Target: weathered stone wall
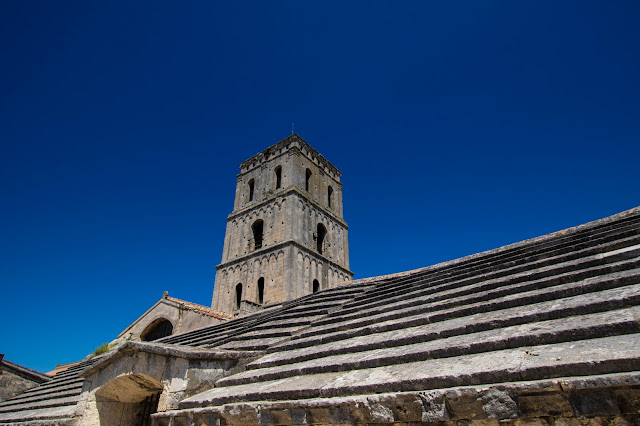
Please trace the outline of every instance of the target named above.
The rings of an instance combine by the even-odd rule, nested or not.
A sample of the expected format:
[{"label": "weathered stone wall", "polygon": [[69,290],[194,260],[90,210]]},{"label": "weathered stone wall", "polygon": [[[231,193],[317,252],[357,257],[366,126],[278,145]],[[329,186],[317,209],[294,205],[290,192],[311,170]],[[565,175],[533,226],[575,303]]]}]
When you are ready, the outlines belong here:
[{"label": "weathered stone wall", "polygon": [[0,365],[0,401],[6,400],[20,394],[29,389],[38,386],[38,383],[37,383],[5,370]]}]

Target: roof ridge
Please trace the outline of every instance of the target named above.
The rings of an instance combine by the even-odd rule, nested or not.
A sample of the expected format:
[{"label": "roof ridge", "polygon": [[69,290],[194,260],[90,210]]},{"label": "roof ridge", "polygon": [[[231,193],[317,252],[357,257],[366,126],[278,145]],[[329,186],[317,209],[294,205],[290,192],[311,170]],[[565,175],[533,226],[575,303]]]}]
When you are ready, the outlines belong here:
[{"label": "roof ridge", "polygon": [[357,280],[346,281],[339,284],[341,286],[374,282],[395,278],[409,276],[462,263],[469,260],[480,258],[512,249],[529,246],[544,241],[575,233],[601,225],[618,221],[633,216],[640,216],[640,206],[638,206],[610,216],[592,221],[539,236],[519,241],[495,248],[427,266],[395,273],[356,279]]},{"label": "roof ridge", "polygon": [[45,374],[33,369],[23,366],[7,360],[2,356],[0,359],[0,364],[3,364],[10,368],[15,370],[23,374],[29,375],[33,377],[42,381],[48,381],[52,379]]},{"label": "roof ridge", "polygon": [[232,319],[236,317],[229,313],[213,308],[184,300],[173,297],[167,295],[165,298],[166,299],[185,306],[195,311],[222,319]]}]

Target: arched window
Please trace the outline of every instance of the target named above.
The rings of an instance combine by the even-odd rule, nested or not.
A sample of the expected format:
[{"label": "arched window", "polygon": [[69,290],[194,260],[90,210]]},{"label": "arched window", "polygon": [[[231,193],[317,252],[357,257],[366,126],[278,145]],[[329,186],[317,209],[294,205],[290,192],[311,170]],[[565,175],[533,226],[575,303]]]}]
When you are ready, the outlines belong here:
[{"label": "arched window", "polygon": [[316,278],[313,282],[313,293],[317,292],[319,289],[320,285],[318,280]]},{"label": "arched window", "polygon": [[252,226],[253,235],[254,243],[254,249],[256,250],[261,248],[262,247],[263,239],[263,221],[259,219],[254,222]]},{"label": "arched window", "polygon": [[264,300],[264,279],[262,276],[258,281],[258,289],[257,287],[258,293],[258,302],[259,304],[263,304]]},{"label": "arched window", "polygon": [[317,246],[317,250],[321,255],[323,251],[323,244],[327,231],[324,225],[320,223],[317,226],[316,240]]},{"label": "arched window", "polygon": [[236,286],[235,293],[235,305],[236,309],[240,309],[241,302],[242,298],[242,283],[238,283]]},{"label": "arched window", "polygon": [[330,185],[328,188],[328,207],[331,208],[332,208],[332,201],[333,189]]},{"label": "arched window", "polygon": [[254,195],[254,190],[255,184],[254,179],[252,179],[248,182],[249,188],[249,201],[253,201]]},{"label": "arched window", "polygon": [[282,170],[281,166],[277,166],[275,169],[276,179],[276,189],[279,189],[281,186]]},{"label": "arched window", "polygon": [[312,174],[311,170],[307,168],[306,170],[305,189],[307,191],[311,190],[310,189],[310,181]]},{"label": "arched window", "polygon": [[151,323],[143,332],[140,337],[142,341],[151,341],[159,339],[163,337],[170,336],[173,331],[173,326],[169,320],[162,318]]}]

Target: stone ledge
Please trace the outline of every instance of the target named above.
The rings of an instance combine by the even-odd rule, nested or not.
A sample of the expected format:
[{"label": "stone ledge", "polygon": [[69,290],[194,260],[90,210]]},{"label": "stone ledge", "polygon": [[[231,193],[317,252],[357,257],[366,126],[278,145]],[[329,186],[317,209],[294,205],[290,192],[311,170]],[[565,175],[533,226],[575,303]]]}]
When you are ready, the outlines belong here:
[{"label": "stone ledge", "polygon": [[640,409],[640,373],[630,373],[583,377],[570,377],[557,379],[450,388],[428,391],[386,393],[343,397],[304,399],[285,401],[262,401],[227,404],[221,406],[169,411],[152,415],[155,425],[164,426],[171,424],[225,424],[341,424],[416,422],[444,425],[455,424],[459,421],[493,421],[498,422],[523,421],[544,418],[565,419],[588,418],[624,419],[637,420]]},{"label": "stone ledge", "polygon": [[176,357],[191,360],[237,360],[256,357],[264,354],[260,351],[239,351],[219,349],[204,349],[200,347],[192,347],[180,345],[151,343],[127,341],[97,363],[84,369],[79,375],[85,378],[101,370],[118,359],[133,352],[143,352],[165,356]]}]

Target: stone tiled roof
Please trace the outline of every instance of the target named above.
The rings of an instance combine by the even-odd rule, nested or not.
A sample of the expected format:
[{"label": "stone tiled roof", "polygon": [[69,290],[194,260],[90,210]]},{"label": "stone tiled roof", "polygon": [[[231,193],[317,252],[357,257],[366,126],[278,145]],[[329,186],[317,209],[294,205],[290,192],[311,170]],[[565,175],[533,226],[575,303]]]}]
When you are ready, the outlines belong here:
[{"label": "stone tiled roof", "polygon": [[[505,420],[531,414],[540,404],[524,403],[544,396],[573,416],[602,415],[588,403],[595,389],[602,401],[598,409],[610,416],[640,409],[637,400],[640,375],[640,209],[634,209],[603,220],[457,260],[414,271],[358,281],[340,289],[362,288],[347,300],[311,316],[309,324],[295,325],[283,311],[271,317],[268,323],[222,341],[189,339],[174,342],[237,349],[253,346],[263,330],[268,333],[264,356],[249,364],[247,370],[219,380],[214,388],[181,401],[179,410],[154,415],[161,425],[190,418],[197,424],[201,416],[216,416],[231,423],[244,419],[269,423],[281,415],[293,422],[297,415],[306,421],[349,423],[359,422],[436,421],[487,417]],[[323,292],[308,297],[306,303],[322,308]]]},{"label": "stone tiled roof", "polygon": [[[361,280],[326,290],[250,315],[157,341],[161,345],[189,346],[212,350],[263,351],[264,355],[249,363],[246,369],[218,380],[214,387],[180,401],[176,410],[153,414],[157,424],[265,424],[441,422],[464,420],[571,417],[598,417],[640,419],[640,212],[637,208],[608,218],[538,238],[418,270]],[[15,399],[0,404],[0,422],[17,421],[38,406],[49,404],[46,393],[33,394],[41,396],[20,405]],[[48,385],[50,401],[60,400],[66,386],[72,386],[66,396],[72,404],[82,380],[76,375],[73,383],[59,388]]]}]

